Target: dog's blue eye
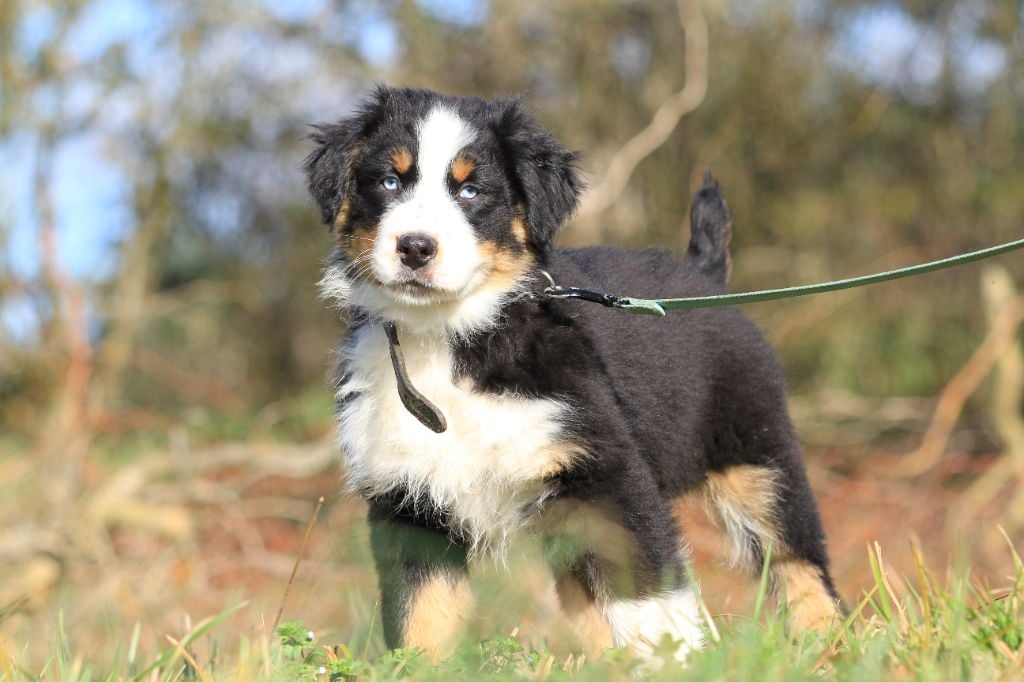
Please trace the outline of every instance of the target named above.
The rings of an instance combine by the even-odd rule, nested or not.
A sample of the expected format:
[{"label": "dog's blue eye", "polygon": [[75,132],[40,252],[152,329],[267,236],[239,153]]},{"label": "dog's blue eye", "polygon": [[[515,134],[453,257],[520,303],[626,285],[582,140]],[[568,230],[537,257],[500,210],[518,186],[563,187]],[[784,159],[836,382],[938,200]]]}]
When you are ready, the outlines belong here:
[{"label": "dog's blue eye", "polygon": [[475,186],[467,185],[462,187],[459,193],[459,198],[466,199],[473,199],[479,195],[479,191]]},{"label": "dog's blue eye", "polygon": [[391,191],[397,190],[399,187],[399,181],[397,177],[393,176],[387,176],[382,180],[381,185],[384,189]]}]

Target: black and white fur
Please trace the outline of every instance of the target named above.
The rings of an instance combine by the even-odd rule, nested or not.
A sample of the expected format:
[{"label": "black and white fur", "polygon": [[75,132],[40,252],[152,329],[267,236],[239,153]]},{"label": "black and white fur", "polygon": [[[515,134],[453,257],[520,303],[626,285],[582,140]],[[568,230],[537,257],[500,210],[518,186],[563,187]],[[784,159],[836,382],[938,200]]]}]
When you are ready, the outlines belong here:
[{"label": "black and white fur", "polygon": [[[479,555],[499,556],[520,532],[544,535],[565,610],[585,630],[600,618],[610,629],[612,642],[647,655],[665,634],[680,642],[679,657],[702,645],[702,628],[694,589],[687,579],[685,543],[671,507],[687,494],[701,494],[733,540],[737,562],[756,572],[772,544],[772,578],[797,628],[826,627],[838,611],[818,514],[786,407],[784,381],[772,351],[751,322],[733,308],[673,312],[663,319],[632,315],[582,301],[537,300],[544,269],[562,284],[651,298],[712,294],[724,291],[731,220],[717,185],[709,176],[693,200],[691,245],[682,263],[662,251],[601,247],[566,249],[553,246],[554,234],[575,209],[582,186],[572,153],[543,130],[516,99],[457,98],[425,90],[379,87],[353,116],[317,128],[306,168],[310,190],[337,245],[321,280],[322,293],[349,312],[350,330],[339,350],[336,374],[338,437],[350,487],[369,501],[373,550],[380,575],[385,634],[389,646],[420,646],[440,656],[450,644],[471,598],[465,583],[469,561]],[[448,429],[434,434],[402,407],[381,323],[396,322],[412,383],[447,416]]]}]

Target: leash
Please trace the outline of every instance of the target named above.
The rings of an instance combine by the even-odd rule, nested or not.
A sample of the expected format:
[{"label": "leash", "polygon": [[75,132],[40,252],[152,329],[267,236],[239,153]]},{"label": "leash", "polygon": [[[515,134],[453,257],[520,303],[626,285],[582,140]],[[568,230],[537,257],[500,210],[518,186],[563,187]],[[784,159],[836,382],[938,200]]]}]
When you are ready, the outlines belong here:
[{"label": "leash", "polygon": [[[696,297],[653,299],[624,297],[580,287],[565,287],[557,285],[549,273],[541,270],[542,275],[548,280],[548,285],[538,298],[561,299],[578,299],[637,314],[646,314],[664,317],[669,310],[682,310],[743,304],[763,301],[784,299],[852,288],[926,273],[988,258],[1024,247],[1024,238],[1015,241],[947,258],[874,274],[807,285],[739,293]],[[436,433],[443,433],[447,428],[447,422],[442,412],[413,386],[408,375],[394,322],[386,321],[384,325],[401,402],[410,413],[425,426]]]},{"label": "leash", "polygon": [[547,272],[541,271],[550,284],[544,289],[543,296],[554,299],[577,299],[599,303],[607,307],[614,308],[637,314],[646,314],[664,317],[667,310],[682,310],[733,305],[791,298],[852,288],[923,274],[988,258],[1024,247],[1024,238],[1007,243],[938,260],[868,275],[807,285],[747,292],[696,297],[646,299],[615,295],[584,288],[558,286]]},{"label": "leash", "polygon": [[446,418],[438,408],[413,386],[407,372],[397,333],[395,323],[390,321],[384,321],[383,326],[387,337],[392,365],[395,373],[400,399],[406,409],[422,424],[436,433],[443,433],[447,428]]}]

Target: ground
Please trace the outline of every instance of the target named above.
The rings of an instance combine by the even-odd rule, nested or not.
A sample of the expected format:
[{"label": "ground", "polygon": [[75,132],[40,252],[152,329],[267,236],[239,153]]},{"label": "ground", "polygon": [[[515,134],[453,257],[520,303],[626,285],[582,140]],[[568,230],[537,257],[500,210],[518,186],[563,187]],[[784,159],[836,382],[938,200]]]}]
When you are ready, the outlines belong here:
[{"label": "ground", "polygon": [[[17,456],[0,460],[5,480],[15,480],[14,494],[2,502],[8,524],[2,570],[0,633],[7,658],[33,674],[56,662],[58,650],[94,673],[127,672],[127,654],[134,650],[135,670],[187,635],[202,619],[241,605],[188,648],[200,669],[232,666],[251,657],[257,675],[272,658],[271,676],[296,674],[285,654],[303,649],[282,647],[271,633],[305,531],[319,496],[326,498],[284,608],[283,620],[301,620],[320,644],[337,645],[364,662],[383,654],[363,503],[342,493],[327,426],[322,437],[311,443],[220,444],[174,452],[161,449],[123,461],[113,458],[88,465],[81,494],[60,518],[48,517],[37,501],[46,485],[45,473]],[[906,664],[895,651],[901,646],[921,646],[919,629],[943,638],[944,623],[914,628],[925,590],[934,589],[934,614],[954,615],[990,602],[1020,614],[1023,585],[999,523],[1012,516],[1010,491],[991,497],[983,508],[965,512],[963,492],[999,459],[997,455],[951,455],[923,475],[897,476],[900,457],[890,453],[852,456],[848,451],[810,449],[807,455],[810,476],[822,508],[838,589],[855,613],[855,626],[868,644],[837,644],[838,662],[869,654],[842,647],[881,646],[872,665],[892,673]],[[515,632],[514,639],[489,641],[506,653],[508,670],[537,677],[537,666],[613,675],[623,656],[584,664],[573,657],[569,634],[559,615],[550,578],[536,559],[538,549],[527,541],[506,567],[481,567],[474,578],[481,606],[466,635],[472,652],[457,660],[470,668],[491,654],[472,643]],[[823,644],[788,644],[768,604],[760,608],[758,580],[739,579],[724,566],[725,546],[700,510],[695,507],[683,515],[705,601],[724,640],[693,665],[736,671],[746,666],[781,665],[779,656],[796,656],[803,671],[829,670]],[[1007,672],[1024,664],[1019,618],[1014,633],[996,633],[1003,649],[965,633],[956,634],[987,652],[976,670]],[[957,648],[952,640],[945,647],[922,650],[937,670],[956,671],[958,662],[941,658]],[[758,647],[777,646],[764,661],[744,659],[735,646],[752,638]],[[37,515],[35,522],[8,512],[19,505]],[[887,612],[879,591],[891,591],[891,603],[905,605]],[[1018,549],[1024,545],[1019,532],[1012,538]],[[166,672],[185,659],[177,656]]]}]

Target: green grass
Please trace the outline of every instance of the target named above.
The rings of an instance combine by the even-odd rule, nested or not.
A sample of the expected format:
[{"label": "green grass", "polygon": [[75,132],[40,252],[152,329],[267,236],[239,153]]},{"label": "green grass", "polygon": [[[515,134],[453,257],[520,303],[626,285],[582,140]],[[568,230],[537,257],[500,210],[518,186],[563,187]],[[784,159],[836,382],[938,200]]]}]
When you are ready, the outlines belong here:
[{"label": "green grass", "polygon": [[[195,625],[178,643],[170,641],[152,661],[137,660],[139,625],[108,668],[98,668],[89,658],[109,659],[110,652],[75,651],[59,613],[52,641],[0,643],[0,675],[11,680],[67,680],[78,681],[140,679],[169,681],[227,679],[256,680],[381,680],[522,679],[627,680],[639,677],[669,680],[957,680],[1024,680],[1024,563],[1011,547],[1014,572],[1001,587],[978,583],[964,568],[939,581],[916,552],[916,574],[895,580],[884,571],[877,548],[870,558],[875,578],[873,587],[853,605],[845,622],[826,638],[811,634],[791,639],[784,630],[785,614],[762,608],[764,581],[754,611],[748,617],[716,618],[705,649],[692,654],[684,667],[672,660],[672,642],[664,641],[654,662],[637,660],[624,650],[614,649],[591,661],[577,655],[558,656],[546,650],[526,650],[515,633],[482,641],[464,642],[452,657],[437,665],[414,649],[396,650],[371,659],[365,651],[351,651],[344,643],[318,641],[301,621],[284,622],[274,634],[241,636],[232,648],[221,643],[218,628],[246,604],[239,604]],[[40,670],[28,670],[18,660],[35,646],[48,647],[49,659]]]}]

